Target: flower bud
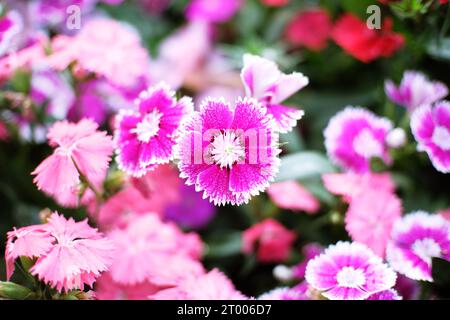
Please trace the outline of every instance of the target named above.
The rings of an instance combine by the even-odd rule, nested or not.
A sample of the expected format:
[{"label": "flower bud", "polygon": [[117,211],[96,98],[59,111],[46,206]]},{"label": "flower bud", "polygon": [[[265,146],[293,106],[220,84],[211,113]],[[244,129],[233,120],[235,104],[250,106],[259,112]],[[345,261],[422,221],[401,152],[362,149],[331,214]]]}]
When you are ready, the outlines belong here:
[{"label": "flower bud", "polygon": [[8,299],[15,299],[20,300],[27,299],[31,299],[35,298],[35,293],[26,287],[16,284],[12,282],[0,282],[0,297]]},{"label": "flower bud", "polygon": [[406,143],[406,135],[405,131],[401,128],[395,128],[389,132],[386,138],[386,142],[388,146],[395,149],[404,146]]},{"label": "flower bud", "polygon": [[288,281],[292,280],[293,276],[292,269],[284,265],[277,265],[273,270],[273,276],[278,280],[282,282],[288,282]]}]

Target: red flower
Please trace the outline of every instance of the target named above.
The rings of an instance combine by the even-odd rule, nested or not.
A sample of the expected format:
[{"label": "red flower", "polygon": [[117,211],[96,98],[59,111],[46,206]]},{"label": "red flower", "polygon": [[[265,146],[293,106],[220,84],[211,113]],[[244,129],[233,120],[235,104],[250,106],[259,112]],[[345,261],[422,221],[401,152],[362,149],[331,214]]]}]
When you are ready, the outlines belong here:
[{"label": "red flower", "polygon": [[262,3],[268,6],[279,7],[284,6],[289,3],[289,0],[261,0]]},{"label": "red flower", "polygon": [[375,30],[369,29],[365,23],[358,18],[351,14],[345,14],[337,21],[332,31],[332,39],[349,54],[361,61],[367,63],[382,57],[388,57],[394,54],[404,43],[404,37],[400,34],[392,32],[392,19],[388,18],[384,20],[381,30]]},{"label": "red flower", "polygon": [[247,254],[256,250],[258,260],[262,262],[282,262],[288,258],[292,244],[295,239],[295,233],[287,229],[277,221],[273,219],[266,219],[244,231],[242,237],[243,244],[242,251]]},{"label": "red flower", "polygon": [[332,24],[329,16],[326,10],[320,9],[310,9],[312,10],[303,11],[296,14],[287,26],[286,31],[286,37],[289,42],[295,45],[302,46],[315,51],[319,51],[325,48],[332,29]]}]

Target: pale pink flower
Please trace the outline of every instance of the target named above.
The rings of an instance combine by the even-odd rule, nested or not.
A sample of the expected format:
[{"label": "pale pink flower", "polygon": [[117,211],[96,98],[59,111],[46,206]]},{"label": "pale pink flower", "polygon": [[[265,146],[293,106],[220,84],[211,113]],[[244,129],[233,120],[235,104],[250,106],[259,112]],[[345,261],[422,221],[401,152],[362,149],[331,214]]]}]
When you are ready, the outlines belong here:
[{"label": "pale pink flower", "polygon": [[[156,60],[151,62],[151,75],[155,82],[159,81],[163,81],[169,84],[172,88],[177,89],[182,86],[188,76],[195,72],[203,62],[210,51],[212,42],[208,25],[202,22],[192,22],[179,29],[161,42],[159,49],[159,54]],[[178,48],[189,48],[189,50],[181,50]]]},{"label": "pale pink flower", "polygon": [[368,173],[364,174],[346,173],[330,173],[322,175],[322,179],[327,190],[333,194],[343,196],[346,202],[351,202],[351,200],[368,190],[373,190],[384,191],[388,193],[393,193],[395,190],[395,185],[389,173]]},{"label": "pale pink flower", "polygon": [[288,132],[296,125],[297,121],[303,116],[304,112],[296,108],[286,106],[281,104],[285,100],[293,95],[304,87],[309,84],[309,79],[301,73],[295,72],[288,74],[282,73],[274,62],[265,58],[249,54],[245,54],[243,58],[243,67],[241,73],[241,78],[245,88],[247,96],[253,97],[262,103],[267,108],[267,112],[274,120],[275,126],[278,131],[282,133]]},{"label": "pale pink flower", "polygon": [[110,273],[106,272],[101,275],[97,280],[95,286],[95,291],[96,299],[101,300],[146,300],[148,296],[156,293],[162,288],[152,283],[148,282],[148,281],[133,285],[126,285],[115,282],[111,277]]},{"label": "pale pink flower", "polygon": [[287,229],[276,220],[272,219],[267,219],[254,225],[242,233],[242,251],[247,254],[256,251],[257,259],[262,262],[282,262],[288,258],[291,250],[291,247],[296,237],[295,233]]},{"label": "pale pink flower", "polygon": [[90,227],[86,220],[76,223],[72,218],[67,219],[55,213],[48,220],[46,224],[22,228],[8,233],[8,241],[5,256],[7,260],[9,278],[13,272],[14,260],[21,256],[37,259],[30,269],[30,273],[59,291],[68,291],[74,289],[83,289],[85,284],[92,286],[101,272],[106,271],[112,260],[114,247],[110,241],[106,239],[95,229]]},{"label": "pale pink flower", "polygon": [[113,149],[112,139],[104,132],[97,131],[98,125],[90,119],[84,119],[77,123],[72,123],[65,121],[56,122],[50,129],[47,136],[51,146],[56,147],[52,155],[45,159],[31,174],[36,176],[34,182],[38,188],[56,199],[60,204],[68,206],[76,206],[78,202],[78,194],[81,175],[95,186],[99,186],[105,177],[109,162]]},{"label": "pale pink flower", "polygon": [[394,194],[389,192],[385,192],[381,190],[365,191],[352,199],[345,218],[345,227],[353,240],[365,244],[379,256],[384,257],[386,248],[395,222],[401,217],[402,209],[402,204],[400,199]]},{"label": "pale pink flower", "polygon": [[148,214],[143,216],[138,216],[122,229],[115,229],[107,234],[114,242],[118,249],[114,262],[110,269],[112,279],[116,282],[127,285],[132,285],[148,281],[161,285],[173,285],[185,277],[194,274],[199,274],[203,272],[203,268],[198,261],[202,251],[202,243],[195,233],[185,234],[172,223],[163,223],[156,214]]},{"label": "pale pink flower", "polygon": [[275,183],[270,185],[267,191],[268,194],[271,199],[278,207],[295,211],[304,211],[308,213],[314,213],[319,210],[320,204],[318,200],[305,188],[299,183],[295,181],[287,181],[285,182]]},{"label": "pale pink flower", "polygon": [[101,207],[96,219],[102,229],[107,229],[124,226],[138,215],[143,215],[152,212],[157,214],[162,217],[167,207],[182,201],[180,189],[183,183],[179,176],[178,170],[171,164],[162,165],[140,178],[130,177],[126,183],[122,190],[110,197]]},{"label": "pale pink flower", "polygon": [[214,269],[207,273],[186,278],[175,287],[162,290],[155,294],[150,296],[151,299],[158,300],[244,300],[249,299],[243,295],[243,294],[236,290],[232,283],[223,273],[216,269]]},{"label": "pale pink flower", "polygon": [[0,59],[0,84],[9,79],[13,75],[14,71],[20,68],[22,69],[29,70],[35,65],[43,61],[46,54],[45,53],[44,48],[48,39],[46,36],[39,35],[39,37],[29,45],[17,51],[5,56]]},{"label": "pale pink flower", "polygon": [[406,108],[410,112],[411,112],[418,107],[425,104],[431,104],[447,96],[448,92],[448,88],[444,83],[436,81],[432,81],[423,73],[416,71],[405,71],[400,84],[398,87],[390,80],[386,80],[385,85],[385,91],[390,100]]},{"label": "pale pink flower", "polygon": [[136,85],[137,81],[142,77],[146,77],[149,69],[149,57],[145,48],[141,45],[138,33],[130,27],[115,20],[103,18],[99,18],[88,21],[77,35],[72,37],[59,36],[52,44],[52,54],[47,58],[47,62],[51,65],[62,69],[66,68],[71,62],[76,61],[81,69],[103,76],[116,85],[131,86]]},{"label": "pale pink flower", "polygon": [[14,228],[14,230],[7,233],[7,241],[5,253],[7,279],[10,279],[14,271],[14,261],[21,256],[36,258],[46,253],[52,248],[54,240],[50,234],[43,225],[34,225],[32,226],[25,227],[18,229]]}]

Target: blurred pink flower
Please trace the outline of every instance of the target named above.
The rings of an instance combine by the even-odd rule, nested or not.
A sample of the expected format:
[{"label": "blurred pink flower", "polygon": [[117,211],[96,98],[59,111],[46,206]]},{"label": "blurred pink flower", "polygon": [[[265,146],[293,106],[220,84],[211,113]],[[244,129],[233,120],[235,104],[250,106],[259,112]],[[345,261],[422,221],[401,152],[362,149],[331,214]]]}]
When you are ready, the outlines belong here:
[{"label": "blurred pink flower", "polygon": [[39,35],[39,37],[23,48],[10,54],[0,58],[0,84],[5,81],[9,79],[13,74],[15,70],[21,68],[21,69],[30,70],[34,65],[45,64],[45,53],[44,48],[48,40],[47,36]]},{"label": "blurred pink flower", "polygon": [[188,20],[195,21],[202,21],[214,23],[218,23],[225,22],[231,19],[241,6],[243,0],[191,0],[189,4],[186,9],[186,16]]},{"label": "blurred pink flower", "polygon": [[447,96],[448,92],[448,88],[444,83],[436,81],[431,81],[422,73],[415,71],[405,71],[401,82],[398,87],[390,80],[385,81],[385,91],[390,100],[406,108],[411,112],[418,107],[424,104],[431,104]]},{"label": "blurred pink flower", "polygon": [[95,286],[95,291],[96,299],[101,300],[146,300],[148,296],[158,292],[161,288],[154,284],[147,281],[138,284],[130,285],[126,285],[115,282],[111,277],[110,273],[106,272],[101,275],[97,280]]},{"label": "blurred pink flower", "polygon": [[159,300],[244,300],[249,299],[243,295],[243,294],[236,290],[232,283],[223,273],[216,269],[211,270],[213,271],[195,276],[188,277],[182,281],[175,287],[162,290],[153,295],[150,296],[150,299]]},{"label": "blurred pink flower", "polygon": [[296,211],[304,211],[308,213],[314,213],[319,210],[320,204],[318,200],[305,188],[299,183],[295,181],[288,181],[284,182],[276,183],[270,185],[267,192],[272,201],[279,207],[284,209],[288,209]]},{"label": "blurred pink flower", "polygon": [[[154,81],[163,81],[169,84],[171,88],[177,89],[182,86],[188,76],[190,76],[201,65],[211,49],[211,42],[210,27],[206,24],[202,22],[192,22],[179,29],[161,42],[159,49],[159,53],[157,59],[151,62],[151,76]],[[190,48],[186,51],[178,48]]]},{"label": "blurred pink flower", "polygon": [[268,114],[274,119],[276,130],[282,133],[288,132],[296,125],[297,121],[303,116],[304,112],[296,108],[289,107],[280,104],[285,100],[290,97],[303,88],[309,83],[309,79],[301,73],[295,72],[288,74],[282,73],[274,62],[259,56],[249,54],[245,54],[243,58],[243,67],[241,71],[241,78],[244,85],[247,96],[255,98],[265,106]]},{"label": "blurred pink flower", "polygon": [[116,282],[127,285],[133,285],[147,281],[160,285],[173,285],[186,276],[200,274],[204,271],[198,260],[202,252],[202,243],[198,235],[193,233],[185,234],[172,223],[163,223],[156,214],[148,214],[142,216],[138,216],[124,228],[110,231],[108,235],[118,248],[114,261],[110,269],[112,279]]},{"label": "blurred pink flower", "polygon": [[95,229],[90,227],[86,220],[76,223],[72,218],[67,219],[54,212],[44,225],[38,225],[19,229],[8,233],[8,241],[5,256],[9,267],[8,278],[13,274],[14,261],[19,255],[37,259],[30,269],[30,273],[59,291],[68,291],[74,289],[83,289],[85,284],[92,286],[101,272],[106,271],[111,262],[115,248],[110,241],[106,239]]},{"label": "blurred pink flower", "polygon": [[305,282],[303,282],[291,288],[287,287],[282,287],[276,288],[259,296],[256,300],[283,300],[287,301],[292,300],[312,300],[308,293],[309,285]]},{"label": "blurred pink flower", "polygon": [[285,32],[287,40],[294,45],[304,47],[316,51],[322,51],[327,45],[327,41],[330,36],[332,28],[332,22],[328,13],[325,9],[318,8],[298,12],[291,20],[287,26]]},{"label": "blurred pink flower", "polygon": [[183,200],[180,193],[180,188],[182,181],[179,177],[178,171],[170,163],[159,167],[140,178],[131,178],[126,183],[123,189],[109,198],[102,206],[96,219],[101,228],[105,230],[114,227],[124,227],[138,215],[142,215],[153,212],[163,218],[166,208]]},{"label": "blurred pink flower", "polygon": [[268,6],[276,7],[280,7],[284,6],[288,4],[290,0],[261,0],[259,1]]},{"label": "blurred pink flower", "polygon": [[402,298],[395,289],[388,289],[390,290],[386,290],[375,293],[369,296],[366,300],[402,300]]},{"label": "blurred pink flower", "polygon": [[14,38],[22,31],[23,27],[23,23],[22,18],[17,11],[11,10],[4,15],[0,17],[0,58],[5,54],[7,54],[14,49]]},{"label": "blurred pink flower", "polygon": [[376,254],[383,258],[385,254],[386,247],[389,240],[395,222],[401,217],[402,209],[402,205],[401,201],[395,194],[388,192],[384,192],[380,189],[363,192],[356,197],[352,199],[345,218],[345,227],[353,240],[365,244]]},{"label": "blurred pink flower", "polygon": [[149,69],[149,57],[146,49],[141,45],[138,33],[130,27],[115,20],[103,18],[99,18],[88,21],[77,35],[73,37],[61,36],[56,37],[52,42],[52,53],[46,60],[50,65],[60,70],[66,68],[72,61],[76,61],[81,69],[103,76],[113,83],[124,86],[135,86],[141,77],[147,77]]},{"label": "blurred pink flower", "polygon": [[450,208],[449,208],[442,210],[438,211],[438,215],[439,213],[444,219],[449,220],[450,220]]},{"label": "blurred pink flower", "polygon": [[346,173],[329,173],[322,176],[323,181],[326,189],[333,194],[343,196],[345,201],[349,202],[364,192],[373,190],[382,191],[389,193],[393,193],[395,190],[395,185],[390,174],[388,173],[368,173],[364,174]]},{"label": "blurred pink flower", "polygon": [[242,235],[242,249],[243,253],[249,254],[254,251],[256,252],[257,259],[262,262],[283,262],[288,258],[291,250],[291,247],[295,239],[296,235],[295,233],[287,229],[276,220],[272,219],[266,219],[244,231]]},{"label": "blurred pink flower", "polygon": [[101,184],[105,176],[113,149],[112,139],[104,132],[97,131],[98,125],[89,119],[84,119],[77,123],[72,123],[65,121],[56,122],[50,129],[47,136],[51,146],[56,147],[52,155],[45,159],[31,174],[36,176],[33,181],[37,186],[39,190],[42,190],[49,195],[54,197],[60,204],[68,206],[76,206],[78,202],[80,178],[80,173],[92,184],[97,187]]},{"label": "blurred pink flower", "polygon": [[432,259],[435,257],[450,261],[450,222],[439,215],[421,211],[417,211],[406,215],[395,223],[390,241],[387,248],[387,260],[394,270],[414,280],[428,281],[433,282],[432,267]]},{"label": "blurred pink flower", "polygon": [[392,124],[389,119],[377,116],[365,108],[348,106],[330,119],[328,125],[324,131],[325,145],[328,155],[332,161],[344,169],[352,172],[361,173],[371,172],[370,161],[374,158],[380,158],[386,163],[390,163],[391,159],[387,149],[386,140],[387,135],[392,128]]},{"label": "blurred pink flower", "polygon": [[439,101],[432,105],[423,105],[415,110],[411,117],[411,130],[418,144],[417,147],[418,151],[425,151],[428,155],[435,169],[443,173],[450,173],[450,102],[446,101]]}]

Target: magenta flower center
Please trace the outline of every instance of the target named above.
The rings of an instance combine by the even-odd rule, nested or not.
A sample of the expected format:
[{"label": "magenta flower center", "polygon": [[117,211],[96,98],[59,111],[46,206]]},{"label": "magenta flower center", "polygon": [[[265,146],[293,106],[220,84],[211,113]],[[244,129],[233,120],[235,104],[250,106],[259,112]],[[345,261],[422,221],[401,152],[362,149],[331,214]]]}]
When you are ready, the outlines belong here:
[{"label": "magenta flower center", "polygon": [[213,142],[211,143],[212,147],[211,155],[213,160],[217,164],[222,168],[226,167],[230,168],[236,163],[244,159],[245,157],[245,150],[244,145],[240,138],[233,132],[225,131],[227,132],[221,133],[215,137]]},{"label": "magenta flower center", "polygon": [[137,124],[135,128],[130,131],[137,135],[138,140],[145,143],[149,142],[151,138],[157,135],[159,131],[160,120],[163,115],[157,111],[159,110],[154,109],[151,113],[145,115],[143,119]]},{"label": "magenta flower center", "polygon": [[381,143],[373,136],[372,132],[368,129],[364,129],[356,136],[353,142],[354,149],[356,153],[365,158],[381,157],[383,152],[383,147]]},{"label": "magenta flower center", "polygon": [[441,126],[437,126],[434,130],[433,132],[432,139],[433,143],[437,145],[440,148],[445,151],[449,151],[450,149],[450,134],[449,130],[445,127]]},{"label": "magenta flower center", "polygon": [[359,288],[365,284],[366,283],[366,279],[363,270],[349,266],[341,269],[338,273],[336,277],[339,286],[350,288]]},{"label": "magenta flower center", "polygon": [[412,248],[413,252],[423,260],[429,264],[431,264],[431,259],[434,257],[440,257],[441,255],[441,248],[439,244],[433,239],[429,238],[422,238],[424,239],[419,239],[417,240],[413,243]]}]

